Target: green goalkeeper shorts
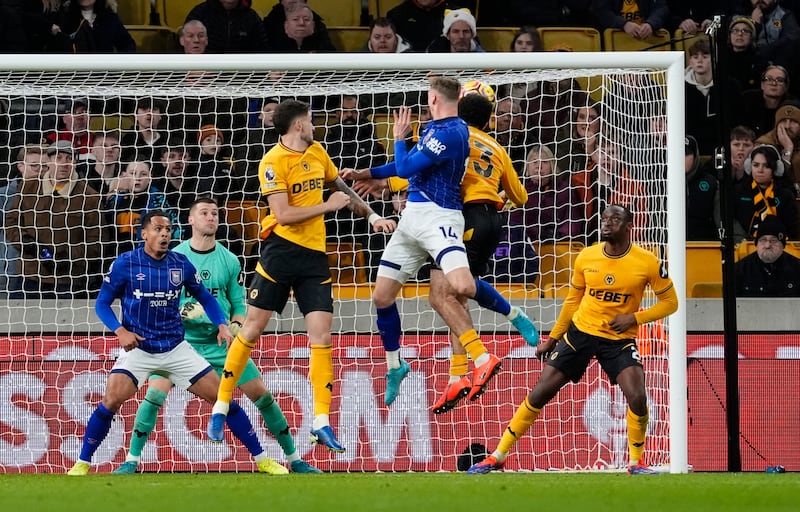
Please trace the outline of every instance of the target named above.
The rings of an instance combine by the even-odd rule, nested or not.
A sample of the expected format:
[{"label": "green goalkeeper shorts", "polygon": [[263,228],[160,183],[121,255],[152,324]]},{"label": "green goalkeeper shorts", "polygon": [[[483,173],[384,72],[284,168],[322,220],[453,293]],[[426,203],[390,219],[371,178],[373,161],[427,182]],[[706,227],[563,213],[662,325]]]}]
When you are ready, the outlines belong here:
[{"label": "green goalkeeper shorts", "polygon": [[[191,344],[194,348],[214,369],[221,376],[227,354],[225,346],[219,346],[215,343],[205,343],[201,344]],[[254,379],[261,378],[261,374],[252,359],[248,359],[241,376],[237,382],[237,386],[248,382]],[[158,375],[154,375],[150,378],[162,378]]]}]

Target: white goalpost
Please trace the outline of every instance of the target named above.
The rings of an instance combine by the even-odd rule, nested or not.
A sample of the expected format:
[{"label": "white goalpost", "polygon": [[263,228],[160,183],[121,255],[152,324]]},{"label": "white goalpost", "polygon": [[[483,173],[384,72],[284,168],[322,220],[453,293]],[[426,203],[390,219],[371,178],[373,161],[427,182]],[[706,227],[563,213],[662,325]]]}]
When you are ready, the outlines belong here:
[{"label": "white goalpost", "polygon": [[[675,474],[688,472],[686,349],[684,119],[683,52],[660,52],[424,54],[188,55],[0,55],[0,149],[0,173],[15,181],[18,148],[38,144],[60,130],[76,98],[86,104],[91,134],[127,135],[137,131],[136,109],[143,99],[158,100],[162,138],[152,149],[121,147],[122,159],[148,158],[157,188],[164,183],[160,152],[177,148],[186,153],[186,173],[196,172],[202,163],[198,139],[201,130],[218,129],[224,140],[219,159],[230,165],[223,191],[215,191],[230,228],[229,238],[247,267],[256,255],[258,223],[266,208],[250,185],[265,145],[259,112],[265,99],[299,98],[311,103],[319,140],[340,160],[368,156],[376,163],[391,158],[391,109],[402,104],[412,107],[416,127],[424,121],[424,96],[431,74],[480,81],[495,88],[497,111],[490,131],[509,150],[518,172],[524,175],[528,150],[539,143],[555,153],[555,163],[572,162],[560,175],[575,203],[568,218],[553,220],[531,207],[523,217],[506,214],[508,233],[528,233],[504,240],[485,279],[528,313],[546,334],[555,322],[566,290],[569,262],[582,247],[596,240],[591,189],[600,181],[636,212],[635,241],[651,250],[667,264],[681,303],[676,315],[640,328],[638,340],[646,374],[651,416],[644,462]],[[519,403],[537,381],[542,364],[505,318],[470,304],[473,321],[488,349],[504,359],[503,369],[478,402],[462,401],[453,411],[436,416],[430,409],[448,378],[448,330],[428,305],[425,275],[404,287],[399,303],[403,325],[403,354],[413,369],[394,405],[383,407],[385,363],[370,296],[370,285],[384,240],[347,215],[327,219],[329,260],[334,268],[334,361],[336,376],[331,422],[347,451],[333,456],[306,443],[312,419],[311,389],[306,379],[309,353],[302,316],[291,300],[284,313],[273,317],[252,356],[288,419],[302,457],[326,471],[456,471],[460,455],[474,443],[493,448]],[[65,472],[77,457],[86,422],[104,387],[105,378],[120,347],[95,316],[92,295],[35,293],[36,276],[25,275],[26,261],[41,259],[44,253],[77,254],[24,237],[21,252],[15,254],[6,221],[0,295],[0,472]],[[513,470],[616,470],[627,466],[624,399],[593,361],[581,383],[566,386],[507,457],[506,468]],[[145,471],[251,471],[254,463],[236,442],[213,444],[203,436],[210,407],[175,389],[166,401],[139,466]],[[123,460],[141,393],[122,408],[95,460],[99,471],[108,472]],[[344,96],[358,96],[366,128],[352,137],[335,115]],[[270,457],[282,459],[282,452],[260,421],[257,409],[241,399]],[[588,107],[597,112],[599,136],[580,140],[577,112]],[[98,213],[106,230],[101,244],[111,248],[117,218],[102,201]],[[84,261],[90,277],[99,278],[114,254],[106,248],[106,259]],[[65,230],[59,213],[36,216],[43,231]],[[536,240],[532,234],[557,232],[561,222],[576,222],[581,232]],[[392,196],[373,199],[374,206],[391,215]],[[78,173],[96,160],[88,143]],[[70,235],[58,245],[89,245]],[[5,215],[17,204],[7,195]],[[585,148],[580,156],[564,148]],[[656,300],[650,292],[643,307]],[[24,244],[36,244],[33,256]],[[182,206],[171,204],[178,218]]]}]

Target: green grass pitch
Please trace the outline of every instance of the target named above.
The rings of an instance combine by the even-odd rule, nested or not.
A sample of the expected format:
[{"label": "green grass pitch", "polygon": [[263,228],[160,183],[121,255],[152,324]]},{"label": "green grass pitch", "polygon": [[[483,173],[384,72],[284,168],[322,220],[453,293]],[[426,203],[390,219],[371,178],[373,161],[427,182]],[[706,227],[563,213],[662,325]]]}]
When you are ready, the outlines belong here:
[{"label": "green grass pitch", "polygon": [[650,512],[671,511],[796,511],[800,506],[800,473],[775,474],[753,473],[702,473],[683,475],[630,476],[623,474],[498,473],[474,476],[463,474],[432,473],[291,475],[278,477],[249,474],[143,474],[120,476],[91,474],[85,477],[68,477],[64,475],[0,475],[0,511],[78,512],[99,511],[117,512],[130,511],[199,512],[208,510],[247,511],[328,511],[332,512],[391,511],[418,512],[470,511],[481,512],[561,511],[592,512],[629,510]]}]

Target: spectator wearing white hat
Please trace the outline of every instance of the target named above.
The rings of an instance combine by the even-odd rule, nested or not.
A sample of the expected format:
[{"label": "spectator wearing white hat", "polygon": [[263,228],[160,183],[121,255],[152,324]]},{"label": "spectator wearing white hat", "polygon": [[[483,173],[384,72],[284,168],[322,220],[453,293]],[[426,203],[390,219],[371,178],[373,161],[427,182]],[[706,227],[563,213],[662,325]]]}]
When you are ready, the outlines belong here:
[{"label": "spectator wearing white hat", "polygon": [[474,17],[468,9],[462,8],[463,9],[446,10],[443,22],[442,36],[432,41],[426,50],[429,53],[486,52],[479,43],[476,38],[477,34],[476,22]]}]

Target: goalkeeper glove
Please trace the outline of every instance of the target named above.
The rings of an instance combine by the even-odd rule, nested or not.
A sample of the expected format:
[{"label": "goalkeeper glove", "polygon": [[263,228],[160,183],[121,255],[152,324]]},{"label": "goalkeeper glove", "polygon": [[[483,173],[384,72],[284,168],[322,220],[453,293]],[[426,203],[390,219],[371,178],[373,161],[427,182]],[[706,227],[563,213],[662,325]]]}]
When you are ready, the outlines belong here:
[{"label": "goalkeeper glove", "polygon": [[203,306],[199,303],[195,302],[187,302],[180,308],[180,313],[182,320],[193,320],[202,317],[205,313]]},{"label": "goalkeeper glove", "polygon": [[229,322],[228,325],[229,330],[233,336],[236,336],[239,332],[242,326],[242,324],[238,321],[233,321]]}]

